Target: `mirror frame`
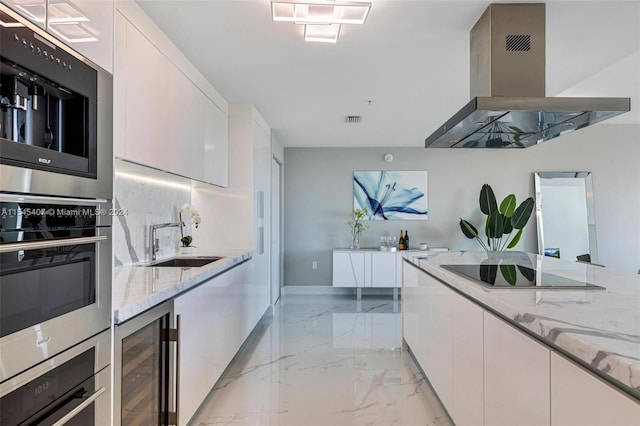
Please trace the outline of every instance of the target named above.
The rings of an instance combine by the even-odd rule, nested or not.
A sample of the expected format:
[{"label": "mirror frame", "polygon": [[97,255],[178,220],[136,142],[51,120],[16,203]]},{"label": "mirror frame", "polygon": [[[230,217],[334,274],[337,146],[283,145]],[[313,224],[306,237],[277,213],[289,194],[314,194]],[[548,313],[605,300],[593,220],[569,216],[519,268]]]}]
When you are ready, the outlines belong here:
[{"label": "mirror frame", "polygon": [[587,216],[589,247],[589,253],[591,257],[591,263],[598,263],[598,254],[595,221],[595,210],[593,200],[593,185],[591,172],[535,172],[535,201],[537,225],[538,247],[538,251],[540,255],[544,255],[544,232],[542,220],[542,203],[541,188],[543,179],[564,178],[571,178],[584,179],[585,183],[585,198],[587,210]]}]

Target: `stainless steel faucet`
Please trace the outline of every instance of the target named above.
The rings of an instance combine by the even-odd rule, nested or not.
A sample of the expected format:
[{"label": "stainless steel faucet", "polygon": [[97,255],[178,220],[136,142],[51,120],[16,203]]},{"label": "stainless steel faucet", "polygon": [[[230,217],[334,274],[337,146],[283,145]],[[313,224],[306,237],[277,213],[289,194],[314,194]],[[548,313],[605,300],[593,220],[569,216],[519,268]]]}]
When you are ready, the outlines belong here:
[{"label": "stainless steel faucet", "polygon": [[178,227],[181,225],[177,222],[175,223],[153,224],[149,226],[149,241],[150,259],[151,263],[156,261],[156,253],[160,250],[159,244],[159,240],[156,236],[156,231],[161,228]]}]

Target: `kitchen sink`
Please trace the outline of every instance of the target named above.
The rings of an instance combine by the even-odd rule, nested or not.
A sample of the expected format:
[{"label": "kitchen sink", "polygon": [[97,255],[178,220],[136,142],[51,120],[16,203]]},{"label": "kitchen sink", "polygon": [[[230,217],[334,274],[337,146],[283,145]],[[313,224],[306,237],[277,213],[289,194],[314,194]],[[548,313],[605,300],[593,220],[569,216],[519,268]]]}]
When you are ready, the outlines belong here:
[{"label": "kitchen sink", "polygon": [[201,267],[218,260],[222,259],[222,257],[198,257],[186,258],[183,257],[179,258],[175,258],[163,261],[154,264],[148,265],[155,267]]}]

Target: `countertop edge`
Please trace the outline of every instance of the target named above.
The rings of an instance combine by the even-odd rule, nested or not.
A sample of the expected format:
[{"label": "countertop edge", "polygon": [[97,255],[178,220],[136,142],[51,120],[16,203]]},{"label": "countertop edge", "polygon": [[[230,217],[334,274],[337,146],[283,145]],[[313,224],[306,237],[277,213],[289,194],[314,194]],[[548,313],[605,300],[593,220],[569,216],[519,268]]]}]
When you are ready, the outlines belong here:
[{"label": "countertop edge", "polygon": [[[117,326],[168,300],[177,296],[191,289],[216,276],[226,272],[242,263],[251,259],[253,254],[251,250],[223,257],[224,258],[220,260],[198,268],[189,268],[195,273],[163,290],[155,292],[128,304],[118,306],[115,300],[113,301],[112,314],[113,325]],[[160,270],[156,273],[162,273],[162,270],[180,270],[183,268],[177,267],[157,267],[141,265],[131,265],[117,268],[119,272],[113,276],[120,276],[129,277],[138,271],[147,269],[151,274],[155,270]],[[126,279],[120,279],[114,278],[114,287],[127,285],[131,285],[130,281],[125,283]]]}]

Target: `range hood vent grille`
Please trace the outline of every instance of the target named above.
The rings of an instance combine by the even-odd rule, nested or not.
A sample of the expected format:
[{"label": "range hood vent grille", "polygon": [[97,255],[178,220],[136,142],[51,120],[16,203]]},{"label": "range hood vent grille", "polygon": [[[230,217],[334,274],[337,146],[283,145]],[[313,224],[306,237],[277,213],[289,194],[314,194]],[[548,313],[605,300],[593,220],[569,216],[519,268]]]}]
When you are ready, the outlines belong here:
[{"label": "range hood vent grille", "polygon": [[425,147],[462,148],[526,148],[613,117],[630,110],[630,98],[578,98],[546,97],[545,80],[545,3],[518,3],[514,4],[490,4],[470,31],[470,77],[471,101],[424,141]]},{"label": "range hood vent grille", "polygon": [[513,52],[523,52],[531,50],[531,35],[506,35],[506,51]]}]

